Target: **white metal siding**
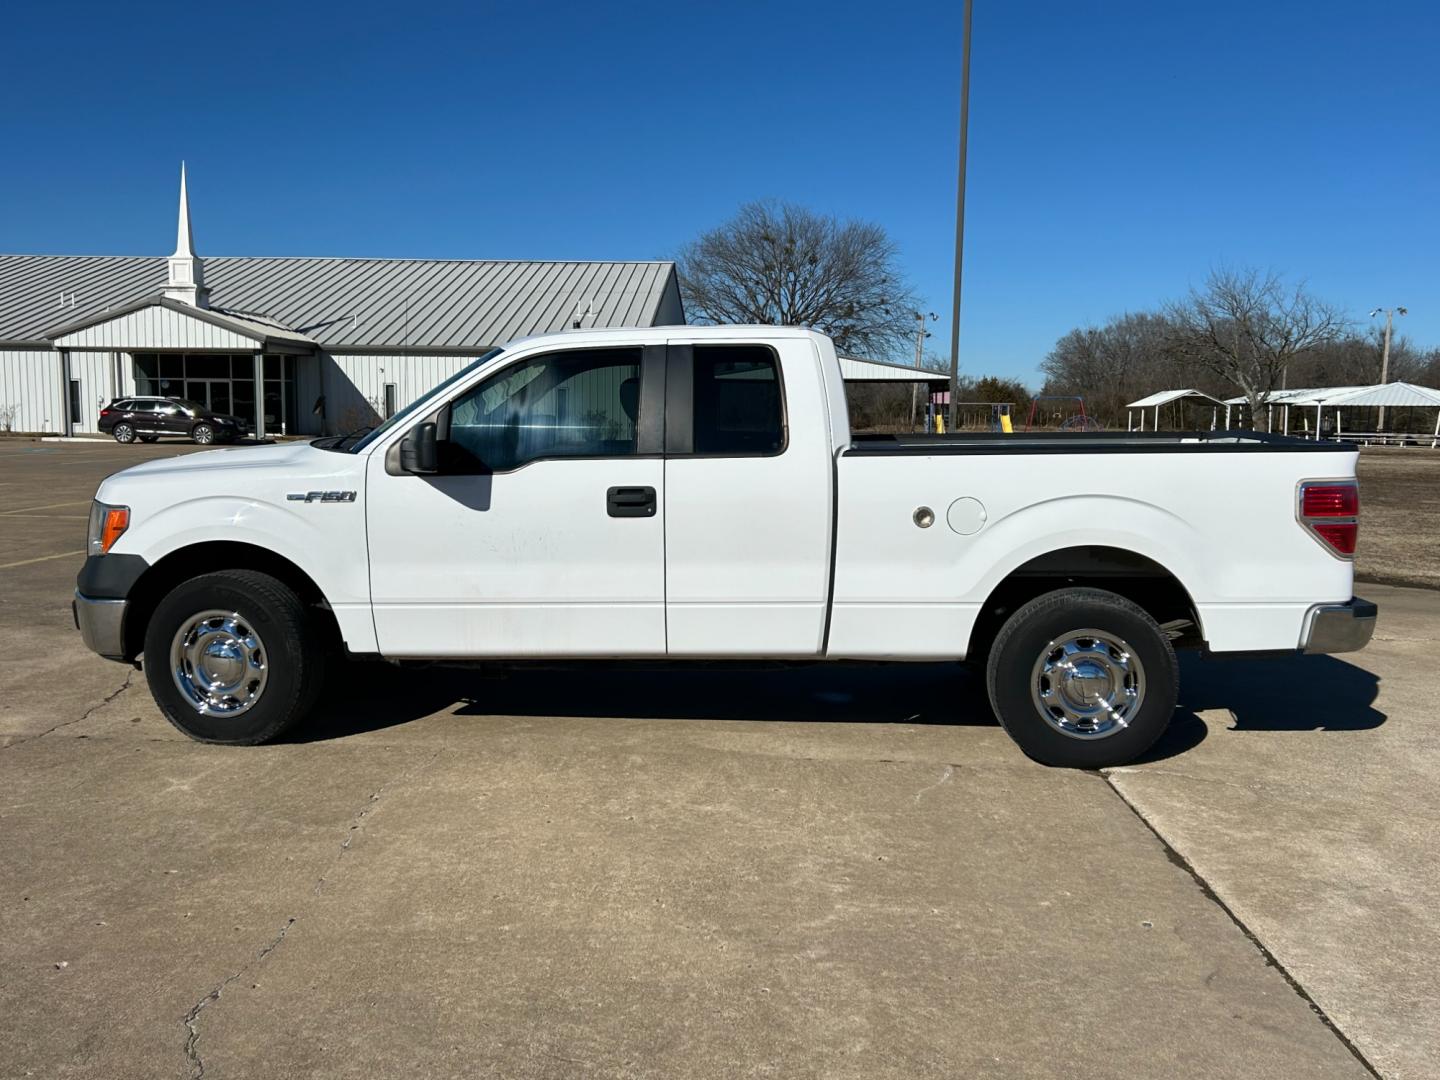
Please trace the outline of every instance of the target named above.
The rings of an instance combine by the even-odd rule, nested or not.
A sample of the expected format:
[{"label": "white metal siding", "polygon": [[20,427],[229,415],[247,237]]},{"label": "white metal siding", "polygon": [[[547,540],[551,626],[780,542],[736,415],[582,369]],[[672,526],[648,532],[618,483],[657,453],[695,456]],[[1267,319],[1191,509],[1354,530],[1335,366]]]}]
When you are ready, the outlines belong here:
[{"label": "white metal siding", "polygon": [[64,422],[64,405],[61,393],[61,358],[57,351],[43,349],[0,350],[0,409],[7,411],[14,407],[15,413],[10,423],[10,430],[32,432],[59,432]]},{"label": "white metal siding", "polygon": [[[472,361],[474,356],[321,354],[323,392],[326,397],[326,425],[332,432],[377,423],[383,418],[384,384],[396,383],[396,408],[402,409]],[[302,400],[301,407],[308,407],[310,403]]]},{"label": "white metal siding", "polygon": [[84,328],[56,339],[56,347],[75,349],[122,349],[145,350],[170,349],[205,349],[239,351],[255,351],[260,347],[254,339],[240,335],[230,330],[167,308],[155,306],[141,309],[100,324]]},{"label": "white metal siding", "polygon": [[97,432],[98,413],[101,408],[120,395],[121,391],[115,385],[114,352],[71,352],[70,379],[80,381],[79,412],[75,419],[73,431],[77,434]]}]

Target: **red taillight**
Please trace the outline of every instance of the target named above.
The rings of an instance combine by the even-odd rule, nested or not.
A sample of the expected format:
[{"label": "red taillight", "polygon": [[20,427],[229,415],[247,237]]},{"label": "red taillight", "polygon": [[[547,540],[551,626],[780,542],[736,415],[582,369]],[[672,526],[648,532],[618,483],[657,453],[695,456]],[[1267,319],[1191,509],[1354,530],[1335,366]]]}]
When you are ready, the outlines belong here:
[{"label": "red taillight", "polygon": [[1356,481],[1306,481],[1300,485],[1298,515],[1301,524],[1334,553],[1344,558],[1354,557],[1358,533],[1359,496]]},{"label": "red taillight", "polygon": [[1301,516],[1307,518],[1356,517],[1359,509],[1358,488],[1354,483],[1342,484],[1308,484],[1302,487],[1301,502]]},{"label": "red taillight", "polygon": [[1319,523],[1311,525],[1311,529],[1327,544],[1341,555],[1354,556],[1358,531],[1358,524],[1354,522],[1346,523]]},{"label": "red taillight", "polygon": [[103,417],[108,416],[112,410],[107,407],[101,409],[100,416]]}]

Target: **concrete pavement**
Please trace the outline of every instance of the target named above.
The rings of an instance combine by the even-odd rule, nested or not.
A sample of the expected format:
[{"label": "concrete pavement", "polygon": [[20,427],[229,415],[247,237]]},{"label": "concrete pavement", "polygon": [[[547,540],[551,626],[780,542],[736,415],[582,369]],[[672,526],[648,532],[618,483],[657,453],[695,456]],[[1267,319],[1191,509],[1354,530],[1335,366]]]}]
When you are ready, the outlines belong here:
[{"label": "concrete pavement", "polygon": [[1381,640],[1354,661],[1309,657],[1276,665],[1187,663],[1180,716],[1150,761],[1105,776],[1047,770],[1022,758],[988,716],[978,687],[955,667],[817,668],[742,676],[710,670],[529,671],[499,678],[441,669],[353,666],[325,712],[292,742],[250,750],[189,743],[160,719],[139,677],[84,652],[67,609],[89,495],[105,471],[179,447],[62,446],[45,455],[0,442],[0,501],[23,512],[0,517],[0,1076],[660,1076],[1341,1077],[1435,1075],[1439,890],[1433,857],[1436,752],[1419,660],[1440,627],[1438,594],[1368,588],[1382,606]]}]

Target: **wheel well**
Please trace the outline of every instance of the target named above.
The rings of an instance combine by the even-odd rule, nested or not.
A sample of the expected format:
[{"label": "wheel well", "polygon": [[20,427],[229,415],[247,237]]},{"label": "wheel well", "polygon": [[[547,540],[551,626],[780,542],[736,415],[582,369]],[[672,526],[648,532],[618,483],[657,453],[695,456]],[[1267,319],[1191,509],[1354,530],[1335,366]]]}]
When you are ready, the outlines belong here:
[{"label": "wheel well", "polygon": [[1052,551],[1022,564],[1001,581],[988,596],[972,630],[967,659],[983,660],[1000,628],[1016,609],[1038,596],[1059,589],[1080,585],[1112,591],[1136,603],[1167,630],[1177,648],[1202,644],[1199,619],[1193,601],[1180,581],[1168,569],[1147,557],[1123,549],[1100,546],[1081,546]]},{"label": "wheel well", "polygon": [[289,586],[307,607],[314,608],[323,613],[322,624],[338,644],[340,639],[338,625],[321,590],[307,574],[291,561],[269,550],[251,544],[231,541],[212,541],[188,546],[171,553],[146,570],[129,593],[124,629],[125,657],[131,660],[142,652],[145,633],[152,614],[162,599],[181,582],[200,575],[225,570],[248,569],[268,574]]}]

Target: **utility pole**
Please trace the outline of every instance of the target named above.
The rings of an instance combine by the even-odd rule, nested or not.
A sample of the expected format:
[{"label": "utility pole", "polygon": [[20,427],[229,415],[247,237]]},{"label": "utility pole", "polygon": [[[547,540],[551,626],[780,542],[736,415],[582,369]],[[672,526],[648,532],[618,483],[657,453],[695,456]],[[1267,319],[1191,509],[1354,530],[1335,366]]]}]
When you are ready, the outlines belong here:
[{"label": "utility pole", "polygon": [[947,431],[954,429],[959,372],[959,340],[961,309],[964,222],[968,133],[969,90],[971,59],[972,0],[963,0],[962,19],[962,59],[956,224],[956,243],[952,319],[948,418]]},{"label": "utility pole", "polygon": [[[926,314],[918,311],[914,313],[917,324],[915,360],[915,367],[920,370],[923,365],[923,349],[925,340],[932,335],[925,327]],[[911,425],[913,431],[916,425],[916,415],[918,384],[912,382]],[[938,320],[938,316],[931,311],[927,317],[932,321]]]},{"label": "utility pole", "polygon": [[[1388,368],[1393,326],[1393,318],[1396,313],[1402,316],[1408,314],[1407,309],[1401,305],[1391,309],[1375,309],[1369,314],[1372,318],[1383,310],[1386,317],[1382,354],[1382,362],[1381,385],[1388,383]],[[1385,408],[1382,404],[1379,408],[1378,423],[1378,429],[1383,433],[1385,424]]]}]

